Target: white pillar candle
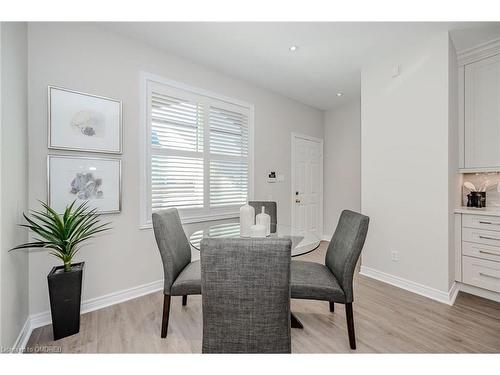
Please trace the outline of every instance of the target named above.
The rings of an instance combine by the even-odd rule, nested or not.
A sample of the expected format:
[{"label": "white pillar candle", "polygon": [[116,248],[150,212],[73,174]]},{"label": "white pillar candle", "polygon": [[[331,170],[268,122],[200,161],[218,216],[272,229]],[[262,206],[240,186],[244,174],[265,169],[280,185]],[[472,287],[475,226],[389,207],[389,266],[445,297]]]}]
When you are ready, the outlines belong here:
[{"label": "white pillar candle", "polygon": [[250,227],[255,224],[255,211],[253,207],[248,204],[248,201],[245,205],[240,208],[240,236],[243,237],[250,237]]},{"label": "white pillar candle", "polygon": [[266,230],[265,226],[258,224],[256,225],[252,225],[250,228],[250,237],[258,238],[265,237],[266,237]]}]

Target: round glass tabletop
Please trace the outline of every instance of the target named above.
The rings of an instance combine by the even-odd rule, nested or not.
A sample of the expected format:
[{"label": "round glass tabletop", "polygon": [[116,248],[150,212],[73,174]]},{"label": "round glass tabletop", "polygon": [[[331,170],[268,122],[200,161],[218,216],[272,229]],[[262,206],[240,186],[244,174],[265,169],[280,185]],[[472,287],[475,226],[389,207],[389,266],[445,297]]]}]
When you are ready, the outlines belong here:
[{"label": "round glass tabletop", "polygon": [[[314,233],[309,231],[299,230],[287,225],[278,224],[276,227],[276,233],[272,233],[269,237],[286,238],[290,238],[292,242],[291,256],[293,257],[305,254],[314,250],[320,245],[320,237]],[[195,249],[200,250],[200,243],[203,238],[236,238],[240,237],[240,228],[239,223],[228,223],[224,224],[214,225],[195,232],[189,238],[190,243]]]}]

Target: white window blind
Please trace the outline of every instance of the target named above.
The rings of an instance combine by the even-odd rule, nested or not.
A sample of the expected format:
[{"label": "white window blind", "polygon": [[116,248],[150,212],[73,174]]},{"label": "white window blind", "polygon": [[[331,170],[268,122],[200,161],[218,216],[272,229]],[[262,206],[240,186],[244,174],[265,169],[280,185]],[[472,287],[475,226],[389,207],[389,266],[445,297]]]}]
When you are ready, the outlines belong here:
[{"label": "white window blind", "polygon": [[235,216],[239,211],[239,207],[244,204],[250,192],[251,116],[250,108],[211,96],[198,93],[194,90],[186,90],[155,82],[147,82],[147,140],[148,156],[146,165],[148,177],[146,219],[150,222],[151,213],[156,210],[172,207],[178,208],[184,220],[198,221]]},{"label": "white window blind", "polygon": [[200,104],[191,102],[178,98],[170,97],[153,91],[151,95],[151,118],[152,146],[161,148],[199,152],[203,152],[203,112]]},{"label": "white window blind", "polygon": [[240,206],[245,203],[248,192],[248,118],[246,114],[231,111],[215,107],[209,107],[209,114],[210,142],[210,207],[219,207],[235,205]]},{"label": "white window blind", "polygon": [[203,158],[198,158],[152,155],[151,162],[151,176],[152,210],[169,207],[190,208],[203,207],[203,200],[204,196],[203,187]]}]

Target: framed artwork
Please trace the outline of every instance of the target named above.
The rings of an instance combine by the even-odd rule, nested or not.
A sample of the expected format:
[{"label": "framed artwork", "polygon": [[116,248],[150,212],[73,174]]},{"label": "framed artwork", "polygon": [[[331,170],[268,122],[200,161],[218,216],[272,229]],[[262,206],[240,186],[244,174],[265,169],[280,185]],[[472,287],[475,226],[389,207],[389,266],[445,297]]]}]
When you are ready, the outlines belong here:
[{"label": "framed artwork", "polygon": [[100,213],[119,213],[121,210],[121,160],[116,158],[86,157],[80,156],[58,155],[48,155],[47,162],[48,200],[48,204],[56,210],[56,212],[62,213],[67,205],[76,200],[77,204],[87,200],[90,207],[97,208]]},{"label": "framed artwork", "polygon": [[121,154],[122,150],[122,105],[121,101],[53,86],[48,86],[48,148],[54,149]]}]

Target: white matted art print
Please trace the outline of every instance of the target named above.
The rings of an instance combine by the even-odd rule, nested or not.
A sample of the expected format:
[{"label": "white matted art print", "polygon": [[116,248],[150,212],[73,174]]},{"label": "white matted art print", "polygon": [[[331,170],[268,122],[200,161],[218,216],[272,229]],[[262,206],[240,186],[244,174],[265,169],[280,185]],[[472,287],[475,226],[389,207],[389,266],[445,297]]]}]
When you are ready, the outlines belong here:
[{"label": "white matted art print", "polygon": [[52,149],[58,149],[82,151],[90,151],[121,154],[122,114],[122,105],[121,101],[53,86],[48,86],[48,147]]},{"label": "white matted art print", "polygon": [[98,158],[62,155],[48,155],[48,203],[56,212],[60,213],[64,212],[65,207],[75,201],[79,204],[85,201],[89,201],[89,207],[98,209],[99,213],[118,213],[121,209],[121,160],[114,158]]}]

